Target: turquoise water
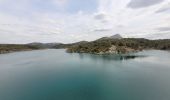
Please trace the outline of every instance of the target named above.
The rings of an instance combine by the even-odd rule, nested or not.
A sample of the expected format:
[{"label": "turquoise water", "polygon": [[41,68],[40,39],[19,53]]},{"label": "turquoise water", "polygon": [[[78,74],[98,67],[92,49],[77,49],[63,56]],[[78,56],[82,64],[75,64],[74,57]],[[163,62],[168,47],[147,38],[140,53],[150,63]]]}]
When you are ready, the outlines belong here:
[{"label": "turquoise water", "polygon": [[170,52],[166,51],[159,51],[153,50],[140,52],[138,53],[132,54],[133,56],[106,55],[105,56],[86,54],[73,54],[65,53],[65,50],[36,50],[38,51],[20,52],[0,55],[0,100],[170,100]]}]

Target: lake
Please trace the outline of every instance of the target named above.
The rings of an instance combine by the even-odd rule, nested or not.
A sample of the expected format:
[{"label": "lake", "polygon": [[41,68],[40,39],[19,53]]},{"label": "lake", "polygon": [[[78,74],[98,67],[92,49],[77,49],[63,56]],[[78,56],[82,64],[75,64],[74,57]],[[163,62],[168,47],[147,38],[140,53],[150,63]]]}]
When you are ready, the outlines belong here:
[{"label": "lake", "polygon": [[71,54],[67,53],[62,49],[56,50],[53,49],[49,50],[38,50],[34,51],[18,52],[0,55],[0,100],[170,100],[170,52],[166,51],[150,50],[123,56],[117,55],[103,55],[81,54]]}]

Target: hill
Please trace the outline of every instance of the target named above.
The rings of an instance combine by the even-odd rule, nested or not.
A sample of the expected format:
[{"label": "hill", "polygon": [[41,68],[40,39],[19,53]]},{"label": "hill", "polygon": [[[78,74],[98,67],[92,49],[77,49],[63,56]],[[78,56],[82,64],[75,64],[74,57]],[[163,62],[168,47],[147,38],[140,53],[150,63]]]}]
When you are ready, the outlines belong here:
[{"label": "hill", "polygon": [[104,54],[114,54],[134,52],[140,51],[145,49],[149,49],[166,50],[170,50],[170,40],[166,39],[167,40],[150,40],[142,38],[124,38],[120,39],[108,38],[104,38],[83,44],[77,45],[75,45],[67,49],[67,52],[72,53],[87,53]]},{"label": "hill", "polygon": [[27,44],[21,45],[23,44],[0,44],[0,54],[13,52],[20,51],[27,51],[32,50],[47,49],[62,49],[71,47],[75,45],[81,45],[85,43],[87,43],[87,41],[82,41],[80,42],[73,43],[69,44],[57,43],[43,43],[35,42]]},{"label": "hill", "polygon": [[123,38],[120,34],[116,34],[110,37],[112,39],[122,39]]},{"label": "hill", "polygon": [[39,47],[26,45],[12,44],[0,44],[0,54],[13,52],[18,51],[25,51],[32,50],[36,50],[41,49]]},{"label": "hill", "polygon": [[59,43],[40,43],[36,42],[22,45],[16,44],[0,44],[0,54],[5,53],[13,52],[18,51],[36,50],[41,49],[61,49],[66,48],[68,53],[85,53],[104,54],[120,54],[124,53],[135,52],[147,49],[166,50],[170,50],[170,39],[158,40],[150,40],[142,38],[123,38],[118,34],[115,35],[110,37],[104,37],[91,42],[83,41],[78,42],[74,43],[67,44]]},{"label": "hill", "polygon": [[97,40],[101,40],[114,39],[122,39],[123,37],[119,34],[115,34],[115,35],[108,37],[103,37]]}]

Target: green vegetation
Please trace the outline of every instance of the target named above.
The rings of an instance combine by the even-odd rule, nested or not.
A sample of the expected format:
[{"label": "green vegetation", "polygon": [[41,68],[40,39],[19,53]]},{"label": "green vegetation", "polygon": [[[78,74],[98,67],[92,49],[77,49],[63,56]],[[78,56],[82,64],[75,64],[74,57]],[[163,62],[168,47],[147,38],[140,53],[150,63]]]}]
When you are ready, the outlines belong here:
[{"label": "green vegetation", "polygon": [[84,41],[79,42],[70,44],[54,43],[49,43],[45,44],[41,43],[34,43],[22,45],[12,44],[0,44],[0,54],[5,53],[13,52],[18,51],[24,51],[42,49],[56,49],[67,48],[67,52],[72,53],[91,53],[100,54],[104,54],[109,53],[107,54],[112,54],[116,53],[117,54],[122,53],[135,52],[140,51],[145,49],[149,49],[166,50],[170,50],[170,39],[160,40],[149,40],[141,38],[121,38],[117,39],[112,37],[111,38],[106,37],[104,38],[98,39],[98,40],[90,42]]},{"label": "green vegetation", "polygon": [[165,50],[170,50],[170,40],[149,40],[141,38],[128,38],[116,39],[108,38],[104,38],[102,39],[98,39],[98,40],[86,43],[77,45],[75,45],[67,49],[67,52],[74,53],[95,53],[99,54],[112,53],[123,53],[134,52],[146,49],[150,49]]},{"label": "green vegetation", "polygon": [[78,45],[84,43],[86,43],[86,41],[82,41],[80,42],[69,44],[55,43],[40,43],[34,42],[36,43],[23,44],[25,45],[17,44],[0,44],[0,54],[13,52],[20,51],[27,51],[31,50],[46,49],[59,49],[68,48],[74,45]]},{"label": "green vegetation", "polygon": [[24,51],[31,50],[35,50],[40,49],[38,47],[26,45],[22,45],[10,44],[0,44],[0,54],[12,52],[19,51]]}]

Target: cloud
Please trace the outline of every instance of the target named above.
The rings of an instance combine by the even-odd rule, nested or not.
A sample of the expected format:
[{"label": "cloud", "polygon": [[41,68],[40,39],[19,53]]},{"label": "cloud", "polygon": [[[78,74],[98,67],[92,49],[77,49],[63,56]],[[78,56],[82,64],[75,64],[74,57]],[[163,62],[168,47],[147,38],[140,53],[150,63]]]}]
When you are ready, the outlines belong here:
[{"label": "cloud", "polygon": [[93,31],[98,32],[105,32],[113,30],[111,29],[96,29]]},{"label": "cloud", "polygon": [[165,0],[131,0],[131,1],[128,5],[128,7],[135,9],[138,8],[148,7],[153,5],[158,4],[164,1]]},{"label": "cloud", "polygon": [[[131,0],[83,0],[85,1],[79,0],[47,0],[42,2],[42,0],[0,0],[0,43],[18,43],[41,42],[61,42],[66,43],[75,42],[83,40],[91,41],[101,37],[107,36],[111,36],[117,33],[119,33],[124,36],[131,37],[147,37],[151,38],[153,37],[160,36],[157,38],[161,38],[161,35],[153,35],[159,33],[161,27],[162,33],[167,32],[165,26],[170,28],[170,15],[167,11],[169,8],[168,4],[170,0],[166,0],[162,1],[158,0],[135,0],[137,1]],[[138,5],[133,7],[128,7],[129,3],[133,3],[132,5]],[[168,32],[166,37],[170,36]],[[157,11],[161,11],[160,13],[156,13]],[[144,8],[142,9],[135,9],[137,8]],[[166,13],[162,13],[165,11]]]},{"label": "cloud", "polygon": [[161,28],[157,28],[157,30],[162,31],[170,31],[170,27],[159,27]]},{"label": "cloud", "polygon": [[170,2],[164,5],[159,9],[155,12],[157,13],[169,12],[168,11],[170,12]]},{"label": "cloud", "polygon": [[101,22],[102,23],[107,23],[111,20],[109,20],[109,16],[107,14],[103,13],[97,13],[99,14],[94,14],[94,19]]},{"label": "cloud", "polygon": [[106,15],[102,13],[98,14],[93,17],[98,20],[102,20],[105,19]]},{"label": "cloud", "polygon": [[65,6],[68,2],[68,0],[53,0],[53,2],[59,6]]},{"label": "cloud", "polygon": [[168,32],[160,32],[162,33],[149,34],[145,36],[143,36],[144,38],[153,39],[169,39],[170,37],[170,33]]}]

